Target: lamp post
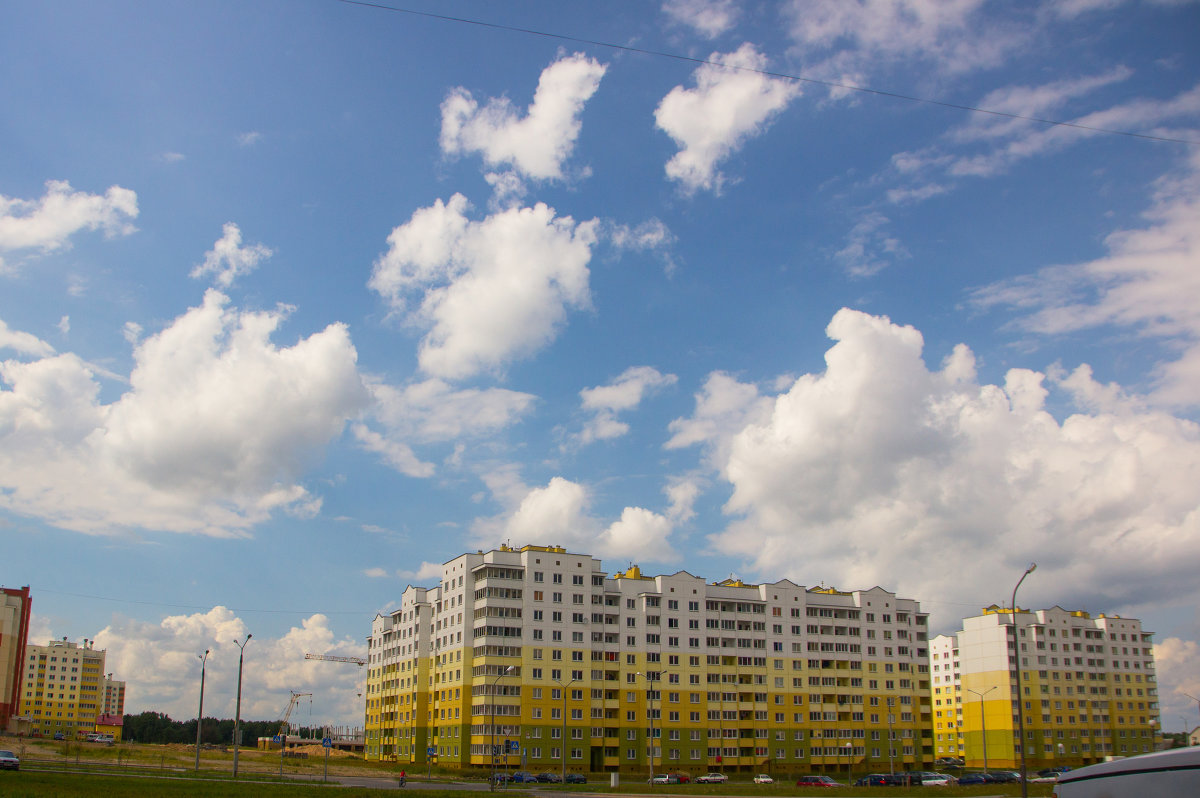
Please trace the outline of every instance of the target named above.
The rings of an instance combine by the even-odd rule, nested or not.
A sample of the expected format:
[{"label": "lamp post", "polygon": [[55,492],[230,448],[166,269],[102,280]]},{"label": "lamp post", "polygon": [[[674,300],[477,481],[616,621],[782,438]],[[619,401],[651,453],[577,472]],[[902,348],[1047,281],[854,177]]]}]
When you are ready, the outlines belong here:
[{"label": "lamp post", "polygon": [[1026,745],[1023,720],[1023,696],[1021,678],[1021,650],[1017,620],[1017,608],[1016,599],[1017,591],[1026,577],[1036,569],[1036,563],[1031,563],[1015,586],[1012,595],[1012,621],[1014,642],[1016,649],[1016,669],[1017,715],[1020,746],[1021,778],[1021,792],[1022,798],[1027,798],[1028,794],[1027,780]]},{"label": "lamp post", "polygon": [[489,791],[495,791],[496,767],[496,730],[495,726],[496,688],[499,681],[513,671],[516,667],[510,665],[492,681],[491,690],[491,752],[492,774],[489,785]]},{"label": "lamp post", "polygon": [[[645,678],[647,685],[647,716],[649,724],[649,737],[647,749],[650,784],[652,787],[654,776],[654,737],[653,708],[651,694],[652,684],[652,680],[647,673],[637,672],[635,673]],[[660,708],[661,706],[661,696],[660,698]]]},{"label": "lamp post", "polygon": [[200,761],[201,731],[202,720],[206,662],[207,657],[210,652],[207,648],[203,655],[197,655],[202,661],[202,669],[197,722],[195,770],[199,771]]},{"label": "lamp post", "polygon": [[893,707],[893,697],[887,697],[888,715],[888,745],[889,773],[894,775],[894,734],[893,729],[894,715],[891,711]]},{"label": "lamp post", "polygon": [[993,690],[997,689],[997,686],[993,686],[981,692],[967,688],[967,691],[978,696],[980,701],[981,722],[983,743],[984,774],[988,773],[988,760],[986,730],[986,715],[984,701],[984,697]]},{"label": "lamp post", "polygon": [[233,764],[233,778],[237,778],[240,737],[240,710],[242,686],[242,679],[244,655],[244,648],[252,637],[252,633],[248,633],[244,642],[239,643],[235,638],[235,644],[239,645],[240,652],[239,657],[238,682],[235,716]]},{"label": "lamp post", "polygon": [[851,772],[852,764],[852,742],[847,742],[843,747],[847,756],[847,784],[852,786],[852,770]]},{"label": "lamp post", "polygon": [[560,680],[553,680],[559,684],[562,691],[562,737],[561,760],[561,779],[560,783],[565,784],[567,750],[567,688],[578,680],[573,678],[564,685]]}]

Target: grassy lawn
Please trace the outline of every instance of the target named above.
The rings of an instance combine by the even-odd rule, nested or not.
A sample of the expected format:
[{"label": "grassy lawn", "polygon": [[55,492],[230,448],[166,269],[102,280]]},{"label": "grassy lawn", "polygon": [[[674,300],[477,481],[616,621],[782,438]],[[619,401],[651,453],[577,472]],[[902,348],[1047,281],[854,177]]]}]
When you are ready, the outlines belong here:
[{"label": "grassy lawn", "polygon": [[[188,796],[328,795],[349,796],[378,795],[378,790],[319,784],[327,763],[321,749],[311,750],[307,759],[284,758],[283,774],[317,779],[316,783],[280,779],[280,753],[242,748],[239,754],[239,781],[232,781],[232,751],[215,748],[201,750],[200,771],[195,770],[195,748],[183,745],[98,744],[4,739],[4,746],[14,748],[22,759],[23,769],[18,772],[0,772],[0,797],[51,796]],[[799,788],[785,779],[774,785],[754,785],[747,780],[718,785],[677,785],[649,787],[643,778],[626,774],[616,790],[610,789],[607,774],[594,774],[586,785],[536,785],[542,795],[559,791],[672,796],[752,796],[759,798],[817,795],[829,796],[938,796],[942,797],[1020,795],[1018,785],[986,785],[963,787],[867,788]],[[392,763],[365,762],[359,757],[334,752],[328,759],[328,775],[394,779],[400,769]],[[482,775],[432,768],[432,781],[483,781]],[[463,798],[462,791],[421,789],[418,798]],[[532,794],[525,786],[512,785],[497,791],[515,798]],[[1051,784],[1030,784],[1029,796],[1050,796]],[[415,783],[426,781],[424,768],[406,768],[409,780]],[[66,772],[35,772],[46,767]]]}]

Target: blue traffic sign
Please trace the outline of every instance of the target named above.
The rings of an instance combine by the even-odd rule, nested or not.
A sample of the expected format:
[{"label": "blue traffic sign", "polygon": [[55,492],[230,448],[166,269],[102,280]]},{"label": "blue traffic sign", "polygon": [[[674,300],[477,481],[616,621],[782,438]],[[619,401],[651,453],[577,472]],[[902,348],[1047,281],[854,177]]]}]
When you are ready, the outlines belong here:
[{"label": "blue traffic sign", "polygon": [[330,737],[323,737],[321,745],[326,748],[332,748],[332,741]]},{"label": "blue traffic sign", "polygon": [[429,746],[426,751],[427,755],[436,755],[436,748],[433,746]]}]

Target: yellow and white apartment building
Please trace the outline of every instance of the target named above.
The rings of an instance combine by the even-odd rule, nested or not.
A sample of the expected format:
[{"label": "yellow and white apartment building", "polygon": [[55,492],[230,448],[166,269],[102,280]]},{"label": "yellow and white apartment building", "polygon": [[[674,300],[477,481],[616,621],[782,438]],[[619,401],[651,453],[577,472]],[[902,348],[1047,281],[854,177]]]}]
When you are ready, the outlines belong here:
[{"label": "yellow and white apartment building", "polygon": [[407,587],[396,611],[375,617],[370,635],[365,718],[367,759],[425,764],[428,756],[443,765],[487,768],[498,749],[497,765],[556,771],[564,765],[571,771],[681,771],[862,773],[888,768],[890,754],[897,770],[917,767],[933,758],[926,618],[918,603],[877,588],[851,592],[799,586],[789,581],[752,585],[731,579],[713,584],[686,572],[648,577],[635,566],[610,576],[597,558],[556,547],[527,546],[464,554],[444,564],[438,587]]},{"label": "yellow and white apartment building", "polygon": [[92,641],[84,640],[82,646],[65,639],[42,645],[26,645],[21,700],[21,714],[30,718],[31,732],[34,736],[50,737],[60,732],[68,739],[77,739],[96,730],[96,719],[101,710],[106,651],[92,648]]},{"label": "yellow and white apartment building", "polygon": [[[1143,631],[1139,620],[1056,608],[1032,611],[1017,608],[1015,630],[1012,609],[993,606],[963,621],[963,629],[952,635],[938,635],[930,643],[935,755],[964,757],[967,767],[984,767],[985,750],[988,768],[1018,769],[1021,743],[1018,732],[1017,701],[1022,705],[1027,767],[1031,770],[1064,765],[1073,767],[1154,750],[1160,720],[1151,632]],[[1021,687],[1017,695],[1016,658],[1020,655]]]}]

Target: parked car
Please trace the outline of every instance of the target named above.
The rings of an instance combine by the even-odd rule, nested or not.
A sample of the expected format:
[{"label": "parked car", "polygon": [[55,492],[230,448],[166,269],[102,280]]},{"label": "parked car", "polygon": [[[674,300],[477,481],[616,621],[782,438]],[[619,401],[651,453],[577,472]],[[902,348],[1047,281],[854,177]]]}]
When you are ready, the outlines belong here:
[{"label": "parked car", "polygon": [[774,779],[770,775],[766,774],[759,774],[754,777],[753,782],[756,784],[774,784]]},{"label": "parked car", "polygon": [[537,783],[537,778],[532,773],[525,771],[514,771],[511,775],[501,772],[497,778],[497,782],[509,781],[513,783]]},{"label": "parked car", "polygon": [[679,784],[679,777],[672,774],[662,773],[664,774],[658,774],[648,780],[648,783],[653,784]]},{"label": "parked car", "polygon": [[1058,767],[1043,769],[1036,774],[1040,777],[1052,776],[1057,777],[1059,774],[1069,772],[1072,768],[1068,766],[1060,766]]},{"label": "parked car", "polygon": [[561,783],[561,777],[558,773],[548,772],[544,772],[536,775],[536,783]]},{"label": "parked car", "polygon": [[956,783],[956,779],[946,774],[935,772],[919,772],[912,775],[920,777],[919,783],[923,786],[950,786]]},{"label": "parked car", "polygon": [[960,786],[996,783],[991,774],[979,772],[964,774],[958,777],[958,783]]},{"label": "parked car", "polygon": [[711,772],[695,778],[695,783],[710,784],[712,783],[721,784],[728,782],[728,777],[721,773]]},{"label": "parked car", "polygon": [[822,775],[811,775],[802,776],[796,781],[797,786],[837,787],[844,786],[828,776]]},{"label": "parked car", "polygon": [[17,755],[12,750],[0,750],[0,769],[19,770],[20,761]]},{"label": "parked car", "polygon": [[580,773],[567,773],[565,779],[565,784],[586,784],[587,780],[585,775]]},{"label": "parked car", "polygon": [[903,776],[896,774],[869,774],[854,782],[854,786],[900,786],[904,784]]},{"label": "parked car", "polygon": [[62,741],[66,739],[64,733],[60,732],[56,732],[53,736],[54,741]]},{"label": "parked car", "polygon": [[1021,774],[1016,771],[994,771],[988,774],[993,779],[993,783],[1015,783],[1019,784],[1021,781]]},{"label": "parked car", "polygon": [[674,774],[678,779],[678,783],[683,784],[687,784],[691,782],[691,777],[686,773],[678,773]]}]

